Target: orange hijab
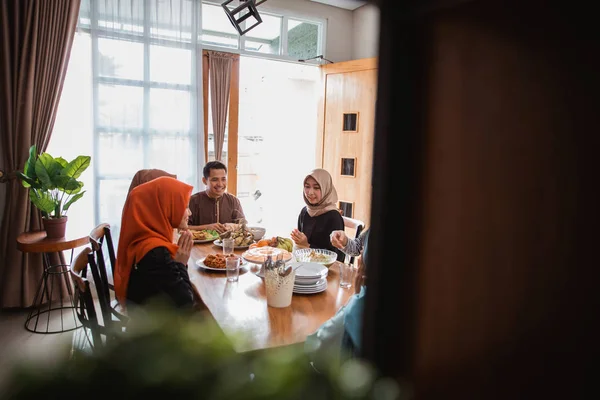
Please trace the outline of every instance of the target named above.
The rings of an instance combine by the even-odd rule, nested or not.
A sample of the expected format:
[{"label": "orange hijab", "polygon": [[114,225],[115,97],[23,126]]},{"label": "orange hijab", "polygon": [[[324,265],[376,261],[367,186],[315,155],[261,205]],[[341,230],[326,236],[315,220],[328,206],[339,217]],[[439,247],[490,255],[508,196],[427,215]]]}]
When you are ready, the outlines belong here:
[{"label": "orange hijab", "polygon": [[157,247],[166,247],[173,257],[179,248],[173,241],[173,229],[178,227],[188,206],[193,187],[170,177],[159,177],[134,188],[128,196],[123,209],[114,280],[116,296],[121,305],[125,307],[128,284],[132,266],[139,261],[151,250]]}]

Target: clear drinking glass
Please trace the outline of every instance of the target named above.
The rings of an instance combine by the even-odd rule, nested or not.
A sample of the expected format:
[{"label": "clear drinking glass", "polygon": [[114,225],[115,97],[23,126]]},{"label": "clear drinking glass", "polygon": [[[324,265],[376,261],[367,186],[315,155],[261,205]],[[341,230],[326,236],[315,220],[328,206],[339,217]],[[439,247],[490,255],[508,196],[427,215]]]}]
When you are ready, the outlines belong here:
[{"label": "clear drinking glass", "polygon": [[226,258],[226,268],[227,280],[230,282],[234,282],[238,281],[239,277],[239,272],[240,258],[236,256],[231,256]]},{"label": "clear drinking glass", "polygon": [[224,238],[226,239],[222,239],[223,253],[226,257],[227,256],[234,254],[234,243],[235,243],[233,238]]},{"label": "clear drinking glass", "polygon": [[352,287],[354,271],[354,269],[352,265],[344,263],[339,263],[340,273],[340,287],[344,288],[348,288]]}]

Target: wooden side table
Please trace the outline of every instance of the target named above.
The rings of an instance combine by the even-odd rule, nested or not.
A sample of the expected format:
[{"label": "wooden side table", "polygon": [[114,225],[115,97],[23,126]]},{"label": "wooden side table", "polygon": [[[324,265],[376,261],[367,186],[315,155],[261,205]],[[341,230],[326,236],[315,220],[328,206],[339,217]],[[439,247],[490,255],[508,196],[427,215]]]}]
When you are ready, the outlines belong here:
[{"label": "wooden side table", "polygon": [[[68,275],[70,263],[72,262],[75,248],[84,246],[89,244],[89,236],[78,236],[72,237],[68,235],[58,239],[47,239],[45,231],[22,232],[17,238],[17,248],[23,252],[43,254],[44,270],[34,300],[33,306],[25,322],[25,328],[29,331],[37,333],[57,333],[71,331],[82,326],[76,316],[73,295],[73,289]],[[62,251],[71,250],[71,262],[66,263]],[[53,307],[54,297],[57,290],[59,294],[60,305]],[[60,316],[60,325],[59,328],[52,317]],[[69,296],[64,296],[62,285],[63,281]],[[53,264],[52,260],[59,261]]]}]

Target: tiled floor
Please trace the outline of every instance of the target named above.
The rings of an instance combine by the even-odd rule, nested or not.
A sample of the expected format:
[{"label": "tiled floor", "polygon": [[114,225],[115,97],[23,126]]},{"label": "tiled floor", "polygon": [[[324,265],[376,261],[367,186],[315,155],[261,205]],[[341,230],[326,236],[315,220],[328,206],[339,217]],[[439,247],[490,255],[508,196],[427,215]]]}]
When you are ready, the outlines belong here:
[{"label": "tiled floor", "polygon": [[[69,332],[50,334],[33,333],[26,330],[23,324],[30,310],[0,310],[0,336],[2,343],[0,347],[0,388],[5,380],[11,369],[15,365],[22,362],[53,363],[64,357],[69,357],[73,344],[81,343],[81,328]],[[52,315],[51,324],[60,324],[60,315]]]}]

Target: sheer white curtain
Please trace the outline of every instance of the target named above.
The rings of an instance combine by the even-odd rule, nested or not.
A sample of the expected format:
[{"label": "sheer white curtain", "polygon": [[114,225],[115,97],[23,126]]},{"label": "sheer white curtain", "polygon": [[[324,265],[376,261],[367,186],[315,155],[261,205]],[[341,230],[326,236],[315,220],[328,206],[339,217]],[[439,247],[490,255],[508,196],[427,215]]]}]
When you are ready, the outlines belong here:
[{"label": "sheer white curtain", "polygon": [[201,0],[82,0],[79,29],[74,46],[55,128],[49,150],[59,155],[88,154],[92,156],[92,168],[83,176],[89,194],[72,208],[70,214],[82,214],[80,224],[88,229],[101,222],[108,222],[118,231],[122,208],[132,176],[140,169],[158,168],[177,175],[179,179],[198,188],[201,167],[204,163],[202,121],[201,60],[200,30]]}]

